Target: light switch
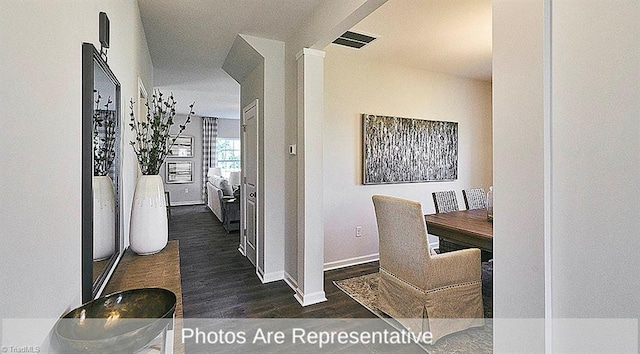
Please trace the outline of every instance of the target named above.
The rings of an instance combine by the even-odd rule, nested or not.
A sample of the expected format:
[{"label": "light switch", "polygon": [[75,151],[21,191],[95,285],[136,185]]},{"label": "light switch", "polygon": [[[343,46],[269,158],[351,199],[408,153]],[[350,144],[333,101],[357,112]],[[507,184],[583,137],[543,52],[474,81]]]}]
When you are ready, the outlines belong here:
[{"label": "light switch", "polygon": [[289,154],[292,155],[296,155],[296,144],[291,144],[293,145],[289,145]]}]

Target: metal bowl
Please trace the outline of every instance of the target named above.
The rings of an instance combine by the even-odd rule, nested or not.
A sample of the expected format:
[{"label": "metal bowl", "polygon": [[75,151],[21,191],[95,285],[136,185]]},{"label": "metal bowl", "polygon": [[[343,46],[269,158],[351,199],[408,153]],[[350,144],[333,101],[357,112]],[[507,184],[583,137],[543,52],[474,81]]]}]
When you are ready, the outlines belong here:
[{"label": "metal bowl", "polygon": [[143,348],[167,328],[173,317],[176,304],[176,295],[167,289],[157,288],[142,288],[123,291],[90,301],[64,315],[56,324],[55,331],[58,341],[64,350],[68,352],[114,353],[132,352]]}]

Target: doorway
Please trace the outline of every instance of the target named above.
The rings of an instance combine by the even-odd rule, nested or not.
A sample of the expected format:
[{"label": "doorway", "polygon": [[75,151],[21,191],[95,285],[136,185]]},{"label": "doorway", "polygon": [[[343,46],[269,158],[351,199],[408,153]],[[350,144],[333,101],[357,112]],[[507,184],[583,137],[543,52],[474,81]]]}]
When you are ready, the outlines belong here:
[{"label": "doorway", "polygon": [[241,205],[240,250],[244,250],[245,255],[258,270],[262,269],[263,261],[257,231],[258,183],[258,101],[257,99],[242,109],[241,149],[242,153],[241,162],[241,169],[242,173],[241,184]]}]

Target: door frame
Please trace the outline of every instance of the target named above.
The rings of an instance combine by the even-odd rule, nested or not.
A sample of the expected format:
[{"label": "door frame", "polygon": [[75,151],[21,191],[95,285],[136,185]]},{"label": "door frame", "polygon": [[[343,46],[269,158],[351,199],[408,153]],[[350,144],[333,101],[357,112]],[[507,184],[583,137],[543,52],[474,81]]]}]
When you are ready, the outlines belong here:
[{"label": "door frame", "polygon": [[[247,251],[247,199],[248,195],[246,191],[246,178],[244,174],[246,170],[246,166],[248,159],[246,158],[248,153],[246,141],[247,137],[246,126],[246,113],[255,107],[256,113],[256,147],[259,145],[259,135],[257,129],[259,122],[259,101],[257,98],[242,108],[241,125],[241,169],[242,173],[241,180],[241,197],[240,204],[241,218],[240,229],[239,252],[244,256],[248,258]],[[256,269],[258,269],[257,262],[259,249],[258,240],[258,224],[259,212],[258,214],[259,200],[258,182],[260,179],[260,172],[258,167],[259,163],[259,156],[256,148],[255,152],[256,156],[256,178],[255,219],[255,224],[256,240],[255,249]]]}]

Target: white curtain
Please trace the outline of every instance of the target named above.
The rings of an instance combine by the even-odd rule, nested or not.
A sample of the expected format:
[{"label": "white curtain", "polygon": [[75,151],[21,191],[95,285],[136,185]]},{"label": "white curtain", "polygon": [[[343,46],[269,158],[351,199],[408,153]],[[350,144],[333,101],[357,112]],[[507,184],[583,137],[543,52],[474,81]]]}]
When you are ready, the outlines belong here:
[{"label": "white curtain", "polygon": [[216,144],[218,132],[218,124],[217,122],[218,118],[210,117],[202,117],[203,127],[203,157],[202,190],[202,197],[205,204],[207,201],[206,190],[207,174],[209,167],[217,167],[217,148]]}]

